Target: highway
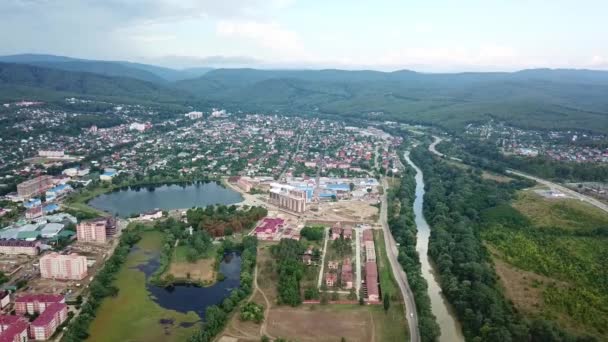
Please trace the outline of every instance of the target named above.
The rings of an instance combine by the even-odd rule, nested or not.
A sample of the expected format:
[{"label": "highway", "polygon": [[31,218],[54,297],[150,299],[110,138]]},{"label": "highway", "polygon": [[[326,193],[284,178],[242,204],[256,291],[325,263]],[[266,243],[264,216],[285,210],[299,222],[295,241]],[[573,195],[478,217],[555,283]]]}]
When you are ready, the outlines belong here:
[{"label": "highway", "polygon": [[[592,197],[582,194],[558,184],[551,181],[527,174],[516,170],[509,169],[505,171],[511,174],[533,180],[540,184],[548,187],[552,190],[556,190],[565,194],[571,197],[590,204],[608,213],[608,205],[605,204]],[[436,145],[440,143],[444,139],[434,136],[434,141],[429,147],[429,151],[441,157],[445,157],[455,161],[463,162],[458,158],[452,157],[448,157],[436,150]]]},{"label": "highway", "polygon": [[387,195],[388,183],[386,178],[382,178],[382,184],[384,191],[382,197],[380,219],[382,226],[387,255],[394,275],[402,294],[405,305],[405,314],[407,319],[411,342],[420,342],[420,333],[418,327],[418,318],[413,293],[410,288],[407,280],[407,276],[398,261],[398,248],[388,226],[387,211]]}]

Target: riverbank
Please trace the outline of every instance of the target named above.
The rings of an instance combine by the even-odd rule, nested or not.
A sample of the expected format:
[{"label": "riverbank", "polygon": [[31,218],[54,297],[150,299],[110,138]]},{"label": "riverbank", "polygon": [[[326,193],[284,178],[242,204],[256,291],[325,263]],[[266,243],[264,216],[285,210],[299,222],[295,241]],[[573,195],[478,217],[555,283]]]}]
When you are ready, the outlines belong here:
[{"label": "riverbank", "polygon": [[464,337],[462,333],[462,329],[457,319],[453,308],[443,294],[439,282],[438,272],[436,271],[428,252],[430,236],[430,228],[424,216],[423,207],[425,188],[422,171],[416,166],[410,158],[409,153],[405,153],[404,158],[406,161],[415,171],[415,197],[413,205],[415,224],[417,228],[416,241],[416,251],[419,257],[422,277],[426,280],[428,287],[427,292],[430,299],[432,312],[440,328],[440,333],[439,340],[447,342],[458,341],[464,341]]}]

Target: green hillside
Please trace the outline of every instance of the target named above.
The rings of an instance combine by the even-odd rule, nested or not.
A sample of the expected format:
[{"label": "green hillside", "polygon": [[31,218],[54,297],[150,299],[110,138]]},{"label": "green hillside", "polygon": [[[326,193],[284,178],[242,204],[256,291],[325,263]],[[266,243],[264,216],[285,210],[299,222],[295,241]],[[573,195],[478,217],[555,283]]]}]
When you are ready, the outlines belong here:
[{"label": "green hillside", "polygon": [[76,95],[111,98],[126,98],[146,101],[169,102],[182,101],[188,99],[183,92],[166,86],[126,77],[112,77],[83,72],[70,72],[61,70],[21,64],[12,64],[0,63],[0,99],[18,99],[24,97],[33,97],[43,99],[56,98],[61,96]]},{"label": "green hillside", "polygon": [[581,70],[527,70],[515,73],[489,73],[425,74],[408,71],[393,72],[322,70],[318,71],[300,70],[270,71],[246,69],[221,69],[212,71],[197,79],[176,82],[176,86],[195,95],[220,104],[246,110],[276,110],[297,113],[317,113],[349,116],[368,117],[370,112],[382,112],[379,119],[416,122],[439,125],[447,129],[457,130],[472,122],[495,118],[525,128],[558,129],[578,128],[594,131],[608,132],[608,76],[608,72]]}]

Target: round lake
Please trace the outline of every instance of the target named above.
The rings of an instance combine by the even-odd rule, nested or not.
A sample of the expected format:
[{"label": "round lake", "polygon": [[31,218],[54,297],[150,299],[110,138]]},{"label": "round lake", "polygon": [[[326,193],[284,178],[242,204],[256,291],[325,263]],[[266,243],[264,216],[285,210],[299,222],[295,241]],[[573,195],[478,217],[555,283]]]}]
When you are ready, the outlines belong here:
[{"label": "round lake", "polygon": [[215,182],[199,182],[191,184],[181,184],[165,185],[150,187],[142,186],[125,188],[101,195],[89,201],[88,204],[93,207],[122,217],[128,217],[133,214],[137,214],[149,211],[155,209],[167,210],[176,209],[185,209],[193,207],[201,207],[218,204],[228,205],[240,202],[242,198],[238,192],[226,188]]}]

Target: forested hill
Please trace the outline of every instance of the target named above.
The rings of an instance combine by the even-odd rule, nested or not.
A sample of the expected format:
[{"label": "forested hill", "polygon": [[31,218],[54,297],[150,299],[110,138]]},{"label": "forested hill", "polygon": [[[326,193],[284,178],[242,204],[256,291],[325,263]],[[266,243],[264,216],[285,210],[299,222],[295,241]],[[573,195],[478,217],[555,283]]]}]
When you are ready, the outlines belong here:
[{"label": "forested hill", "polygon": [[212,69],[208,68],[191,68],[178,70],[154,65],[121,61],[90,60],[61,56],[38,54],[17,54],[19,55],[0,56],[0,62],[5,63],[24,64],[50,68],[68,71],[87,72],[108,76],[123,77],[133,78],[150,82],[159,83],[166,83],[175,81],[199,77]]},{"label": "forested hill", "polygon": [[[0,99],[44,98],[49,96],[80,95],[127,98],[133,101],[154,101],[194,105],[204,110],[211,106],[243,111],[278,112],[300,115],[326,115],[438,125],[459,134],[467,124],[495,119],[518,127],[538,129],[581,129],[608,134],[608,71],[534,69],[515,72],[432,74],[404,70],[396,72],[328,70],[296,70],[210,69],[204,68],[177,70],[138,63],[93,61],[42,55],[17,55],[0,58]],[[17,61],[23,64],[6,64],[2,60]],[[198,78],[182,79],[204,74]]]},{"label": "forested hill", "polygon": [[439,125],[449,129],[460,129],[468,123],[495,118],[522,127],[549,129],[555,128],[566,129],[576,128],[608,132],[608,72],[583,70],[560,70],[538,69],[509,73],[484,73],[428,74],[406,71],[386,73],[373,71],[303,70],[268,71],[248,69],[218,69],[210,72],[197,79],[180,81],[175,84],[179,88],[210,100],[248,110],[275,110],[306,113],[313,112],[351,116],[368,117],[372,116],[384,120],[401,120]]},{"label": "forested hill", "polygon": [[25,97],[29,99],[34,96],[44,99],[51,97],[74,95],[99,96],[107,98],[135,99],[145,101],[172,102],[188,99],[186,94],[169,86],[161,85],[136,79],[124,77],[111,77],[85,72],[73,72],[22,64],[16,64],[0,63],[0,99],[7,100],[13,100]]}]

